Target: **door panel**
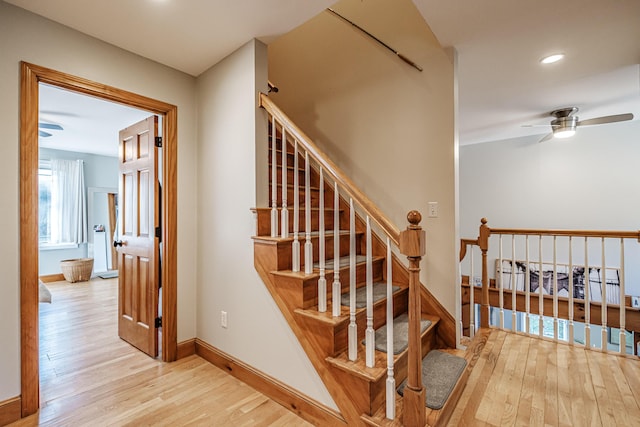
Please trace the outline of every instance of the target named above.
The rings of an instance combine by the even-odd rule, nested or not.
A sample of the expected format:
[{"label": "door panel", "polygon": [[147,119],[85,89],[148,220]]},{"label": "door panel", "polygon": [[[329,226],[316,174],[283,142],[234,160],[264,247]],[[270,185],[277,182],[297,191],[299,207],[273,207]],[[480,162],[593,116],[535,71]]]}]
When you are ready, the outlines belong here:
[{"label": "door panel", "polygon": [[157,117],[153,116],[120,131],[120,177],[121,211],[119,229],[119,237],[122,244],[118,247],[119,285],[119,337],[153,357],[157,357],[158,347],[158,339],[155,321],[158,311],[158,248],[159,242],[155,235],[155,228],[159,226],[159,192],[157,172],[157,150],[155,146],[155,138],[157,134]]}]

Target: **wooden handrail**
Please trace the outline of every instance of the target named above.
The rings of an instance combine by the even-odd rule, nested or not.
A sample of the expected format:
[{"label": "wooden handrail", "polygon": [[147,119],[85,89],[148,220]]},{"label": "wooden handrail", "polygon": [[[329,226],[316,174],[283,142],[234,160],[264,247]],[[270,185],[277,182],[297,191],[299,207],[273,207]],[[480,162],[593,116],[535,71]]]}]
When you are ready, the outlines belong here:
[{"label": "wooden handrail", "polygon": [[274,85],[271,81],[268,81],[268,91],[270,92],[277,93],[279,92],[279,88]]},{"label": "wooden handrail", "polygon": [[460,238],[460,246],[459,259],[460,263],[465,257],[467,252],[467,246],[470,245],[478,245],[478,239],[466,239],[462,238],[461,240]]},{"label": "wooden handrail", "polygon": [[553,229],[522,229],[500,228],[489,228],[490,234],[529,235],[560,236],[585,237],[604,238],[637,238],[640,242],[640,231],[620,231],[610,230],[606,231],[602,230],[581,230]]},{"label": "wooden handrail", "polygon": [[302,145],[312,158],[324,168],[331,176],[364,211],[387,235],[396,246],[399,246],[399,241],[400,231],[353,182],[336,164],[332,162],[326,154],[312,142],[311,138],[307,135],[297,126],[293,122],[283,111],[278,108],[266,94],[260,92],[259,102],[259,106],[267,111],[281,123],[294,138]]}]

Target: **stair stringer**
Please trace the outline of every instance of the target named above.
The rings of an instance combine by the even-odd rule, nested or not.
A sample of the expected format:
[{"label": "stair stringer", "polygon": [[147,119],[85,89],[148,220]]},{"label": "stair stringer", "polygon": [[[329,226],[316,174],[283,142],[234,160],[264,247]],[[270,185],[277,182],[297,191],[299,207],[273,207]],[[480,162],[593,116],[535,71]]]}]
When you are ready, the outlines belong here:
[{"label": "stair stringer", "polygon": [[320,345],[314,339],[313,334],[309,334],[295,319],[294,307],[287,302],[279,293],[273,276],[270,272],[277,270],[269,242],[254,242],[254,266],[288,323],[317,372],[339,409],[343,419],[336,421],[335,425],[358,425],[362,424],[360,417],[361,413],[355,406],[338,380],[331,370],[322,353]]}]

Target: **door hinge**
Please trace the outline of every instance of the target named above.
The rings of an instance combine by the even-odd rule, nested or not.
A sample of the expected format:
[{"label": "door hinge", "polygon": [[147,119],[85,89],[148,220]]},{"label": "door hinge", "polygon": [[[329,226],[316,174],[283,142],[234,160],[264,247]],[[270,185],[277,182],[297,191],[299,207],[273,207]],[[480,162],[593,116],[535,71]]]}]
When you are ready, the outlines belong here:
[{"label": "door hinge", "polygon": [[155,227],[155,237],[159,239],[161,239],[162,235],[161,231],[161,227]]},{"label": "door hinge", "polygon": [[155,328],[160,328],[162,325],[162,317],[160,316],[155,319]]},{"label": "door hinge", "polygon": [[155,139],[155,146],[159,148],[163,147],[162,146],[162,137],[160,136],[156,136]]}]

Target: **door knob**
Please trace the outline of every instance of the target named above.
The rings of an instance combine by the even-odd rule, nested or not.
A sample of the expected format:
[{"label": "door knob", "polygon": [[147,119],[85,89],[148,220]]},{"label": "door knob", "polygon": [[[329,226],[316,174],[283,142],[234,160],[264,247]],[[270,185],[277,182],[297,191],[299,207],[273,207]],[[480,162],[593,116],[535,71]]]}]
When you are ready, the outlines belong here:
[{"label": "door knob", "polygon": [[120,246],[121,248],[123,245],[123,241],[121,240],[116,240],[115,242],[114,240],[113,246],[116,247]]}]

